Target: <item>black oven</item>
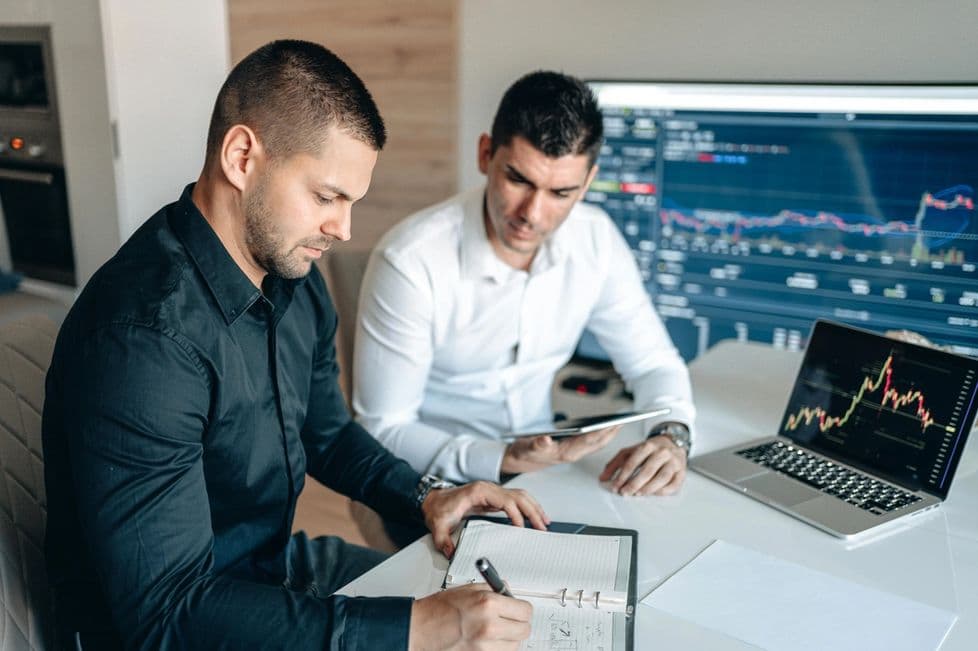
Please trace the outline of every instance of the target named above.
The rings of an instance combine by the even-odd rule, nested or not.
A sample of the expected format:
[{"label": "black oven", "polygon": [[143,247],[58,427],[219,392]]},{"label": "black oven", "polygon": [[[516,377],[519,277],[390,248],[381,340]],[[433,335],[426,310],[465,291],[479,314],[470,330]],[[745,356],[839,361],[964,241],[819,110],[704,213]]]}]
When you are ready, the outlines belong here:
[{"label": "black oven", "polygon": [[0,26],[0,205],[9,256],[13,269],[30,278],[72,286],[76,285],[75,260],[72,244],[68,195],[64,168],[54,80],[50,28],[46,26]]},{"label": "black oven", "polygon": [[55,165],[20,166],[4,164],[0,166],[0,196],[13,269],[28,277],[71,286],[76,285],[74,256],[72,247],[64,167]]}]

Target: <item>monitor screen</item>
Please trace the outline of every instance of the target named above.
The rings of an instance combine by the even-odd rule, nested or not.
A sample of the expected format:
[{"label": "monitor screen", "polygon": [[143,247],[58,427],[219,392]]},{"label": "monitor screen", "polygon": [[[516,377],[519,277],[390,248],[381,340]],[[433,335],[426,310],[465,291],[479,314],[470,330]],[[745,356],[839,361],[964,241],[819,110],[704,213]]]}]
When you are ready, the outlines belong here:
[{"label": "monitor screen", "polygon": [[899,482],[908,487],[945,497],[975,417],[978,361],[819,320],[815,327],[781,424],[780,434],[828,455]]},{"label": "monitor screen", "polygon": [[[938,86],[727,84],[627,82],[591,82],[603,114],[606,140],[599,157],[599,171],[584,199],[610,214],[631,247],[656,308],[681,354],[689,361],[723,339],[758,341],[800,351],[815,318],[825,317],[874,330],[912,330],[961,354],[978,355],[978,92],[978,86]],[[597,341],[587,333],[577,350],[580,357],[607,358]]]}]

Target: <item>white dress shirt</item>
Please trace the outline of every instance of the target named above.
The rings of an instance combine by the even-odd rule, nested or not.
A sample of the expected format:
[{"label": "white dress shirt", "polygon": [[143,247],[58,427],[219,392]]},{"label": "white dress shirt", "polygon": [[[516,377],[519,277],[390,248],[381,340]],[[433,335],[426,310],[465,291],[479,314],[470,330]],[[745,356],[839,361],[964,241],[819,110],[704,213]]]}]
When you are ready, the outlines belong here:
[{"label": "white dress shirt", "polygon": [[353,407],[360,422],[385,446],[421,472],[430,472],[454,481],[482,479],[497,481],[506,444],[499,439],[508,433],[551,423],[551,391],[555,373],[568,362],[584,329],[592,331],[635,397],[635,408],[671,407],[671,413],[662,419],[691,425],[694,414],[688,371],[652,307],[630,249],[605,212],[578,202],[564,223],[542,244],[528,272],[507,266],[494,254],[483,223],[483,188],[477,188],[422,211],[400,222],[381,239],[370,258],[361,290],[354,357]]}]

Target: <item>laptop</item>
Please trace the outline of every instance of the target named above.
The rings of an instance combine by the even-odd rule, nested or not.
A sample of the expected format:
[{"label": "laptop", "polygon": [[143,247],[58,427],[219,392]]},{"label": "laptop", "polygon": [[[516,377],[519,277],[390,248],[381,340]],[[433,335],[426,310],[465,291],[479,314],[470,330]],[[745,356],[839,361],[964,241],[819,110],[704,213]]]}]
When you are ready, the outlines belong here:
[{"label": "laptop", "polygon": [[978,360],[901,341],[829,321],[816,321],[777,435],[691,458],[690,468],[836,536],[846,539],[940,506],[947,495],[978,408]]}]

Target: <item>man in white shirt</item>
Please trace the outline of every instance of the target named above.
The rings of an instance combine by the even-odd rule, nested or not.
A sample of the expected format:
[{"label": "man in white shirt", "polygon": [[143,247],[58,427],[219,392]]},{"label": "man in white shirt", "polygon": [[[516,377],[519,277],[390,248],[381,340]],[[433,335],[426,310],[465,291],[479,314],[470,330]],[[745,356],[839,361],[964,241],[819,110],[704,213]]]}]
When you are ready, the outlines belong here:
[{"label": "man in white shirt", "polygon": [[480,136],[477,162],[487,184],[419,212],[390,229],[372,253],[362,286],[355,347],[353,406],[361,423],[383,444],[418,470],[455,481],[494,480],[580,458],[606,445],[618,430],[614,428],[558,441],[547,435],[504,442],[505,434],[547,424],[552,420],[551,391],[555,373],[568,362],[585,328],[594,334],[635,396],[635,408],[670,407],[669,416],[653,424],[647,441],[622,449],[606,466],[599,480],[611,480],[610,489],[623,495],[672,494],[683,482],[694,414],[688,372],[646,294],[632,252],[606,213],[580,201],[593,178],[602,141],[602,118],[592,93],[580,80],[553,72],[535,72],[520,79],[504,94],[490,134]]}]

